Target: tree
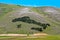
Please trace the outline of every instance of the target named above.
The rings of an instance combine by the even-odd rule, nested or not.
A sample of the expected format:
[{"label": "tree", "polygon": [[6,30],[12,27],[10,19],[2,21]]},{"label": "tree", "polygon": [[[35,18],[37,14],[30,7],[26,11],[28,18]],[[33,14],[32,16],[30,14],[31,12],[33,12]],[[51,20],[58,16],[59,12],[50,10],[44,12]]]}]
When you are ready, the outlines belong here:
[{"label": "tree", "polygon": [[39,31],[42,32],[44,30],[41,28],[39,28]]},{"label": "tree", "polygon": [[21,24],[20,24],[16,26],[18,27],[16,28],[21,28]]},{"label": "tree", "polygon": [[46,29],[47,27],[47,25],[46,24],[42,24],[43,29]]},{"label": "tree", "polygon": [[47,23],[46,25],[49,26],[51,25]]}]

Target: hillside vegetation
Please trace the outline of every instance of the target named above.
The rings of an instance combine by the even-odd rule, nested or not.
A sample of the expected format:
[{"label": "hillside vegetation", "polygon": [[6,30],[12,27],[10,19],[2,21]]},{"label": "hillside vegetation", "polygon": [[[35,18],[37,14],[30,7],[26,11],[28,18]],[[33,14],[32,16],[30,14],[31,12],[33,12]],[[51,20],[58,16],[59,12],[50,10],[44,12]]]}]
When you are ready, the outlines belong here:
[{"label": "hillside vegetation", "polygon": [[[60,34],[60,9],[52,7],[27,7],[16,5],[0,4],[0,33],[11,33],[18,34],[16,33],[21,34],[27,34],[40,33],[40,32],[54,35],[58,34],[56,35]],[[27,18],[26,19],[26,17],[27,17]],[[33,30],[32,31],[32,29],[33,29]]]}]

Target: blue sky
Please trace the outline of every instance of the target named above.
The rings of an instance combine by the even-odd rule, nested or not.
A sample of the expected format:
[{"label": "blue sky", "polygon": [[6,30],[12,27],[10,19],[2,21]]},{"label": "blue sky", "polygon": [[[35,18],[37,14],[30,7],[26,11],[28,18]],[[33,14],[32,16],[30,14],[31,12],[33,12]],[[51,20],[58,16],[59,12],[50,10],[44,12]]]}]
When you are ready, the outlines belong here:
[{"label": "blue sky", "polygon": [[60,9],[60,0],[0,0],[0,3],[11,4],[16,4],[20,5],[33,6],[50,6],[59,7]]}]

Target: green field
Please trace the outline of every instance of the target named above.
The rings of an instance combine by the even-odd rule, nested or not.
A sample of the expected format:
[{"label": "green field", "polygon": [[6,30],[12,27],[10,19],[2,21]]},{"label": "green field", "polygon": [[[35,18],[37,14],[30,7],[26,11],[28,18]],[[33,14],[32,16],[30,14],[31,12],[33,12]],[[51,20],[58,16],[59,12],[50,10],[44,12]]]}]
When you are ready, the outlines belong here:
[{"label": "green field", "polygon": [[29,37],[31,38],[25,37],[0,37],[0,40],[60,40],[60,36],[53,35],[51,36],[40,36],[37,38],[35,38],[31,37],[33,38]]}]

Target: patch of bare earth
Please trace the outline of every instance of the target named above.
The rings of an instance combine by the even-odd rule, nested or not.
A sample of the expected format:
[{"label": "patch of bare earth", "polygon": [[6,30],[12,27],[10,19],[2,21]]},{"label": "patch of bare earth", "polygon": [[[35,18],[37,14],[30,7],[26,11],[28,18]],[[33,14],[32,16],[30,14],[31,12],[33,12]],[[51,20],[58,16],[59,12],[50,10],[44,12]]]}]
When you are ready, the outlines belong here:
[{"label": "patch of bare earth", "polygon": [[45,36],[49,34],[44,33],[35,33],[37,34],[33,34],[33,36]]},{"label": "patch of bare earth", "polygon": [[[27,34],[0,34],[0,36],[28,36]],[[49,34],[41,33],[37,33],[35,34],[29,34],[29,36],[41,36],[45,36]]]},{"label": "patch of bare earth", "polygon": [[26,38],[45,38],[45,36],[49,35],[45,33],[34,33],[36,34],[28,35],[30,36]]}]

